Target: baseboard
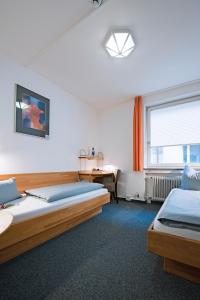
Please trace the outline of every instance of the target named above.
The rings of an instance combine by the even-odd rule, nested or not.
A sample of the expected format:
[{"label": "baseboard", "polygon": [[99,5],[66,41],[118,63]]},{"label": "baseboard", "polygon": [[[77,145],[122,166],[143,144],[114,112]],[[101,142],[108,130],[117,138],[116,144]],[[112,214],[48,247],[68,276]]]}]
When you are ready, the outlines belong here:
[{"label": "baseboard", "polygon": [[142,197],[136,197],[127,195],[125,199],[127,200],[125,201],[133,201],[131,200],[144,202],[147,201]]}]

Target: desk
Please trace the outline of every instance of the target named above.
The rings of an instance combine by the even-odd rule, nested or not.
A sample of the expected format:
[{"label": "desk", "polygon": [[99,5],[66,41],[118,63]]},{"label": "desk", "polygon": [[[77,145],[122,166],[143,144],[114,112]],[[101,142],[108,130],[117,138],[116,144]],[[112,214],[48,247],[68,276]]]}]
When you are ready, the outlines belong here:
[{"label": "desk", "polygon": [[92,171],[78,171],[80,180],[85,180],[91,182],[93,182],[95,178],[99,177],[103,178],[101,177],[109,177],[114,175],[113,172],[109,171],[94,171],[90,170]]},{"label": "desk", "polygon": [[10,213],[6,212],[5,212],[1,210],[0,213],[0,235],[4,233],[10,226],[13,220],[13,216]]}]

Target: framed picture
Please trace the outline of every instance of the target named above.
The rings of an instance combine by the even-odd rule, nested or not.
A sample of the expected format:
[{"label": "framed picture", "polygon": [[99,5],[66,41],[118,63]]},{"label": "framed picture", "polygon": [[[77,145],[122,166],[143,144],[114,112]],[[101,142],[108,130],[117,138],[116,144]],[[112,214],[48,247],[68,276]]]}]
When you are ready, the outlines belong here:
[{"label": "framed picture", "polygon": [[45,137],[49,135],[49,104],[50,100],[38,94],[19,85],[17,85],[16,88],[16,132],[18,132],[26,134],[45,138]]}]

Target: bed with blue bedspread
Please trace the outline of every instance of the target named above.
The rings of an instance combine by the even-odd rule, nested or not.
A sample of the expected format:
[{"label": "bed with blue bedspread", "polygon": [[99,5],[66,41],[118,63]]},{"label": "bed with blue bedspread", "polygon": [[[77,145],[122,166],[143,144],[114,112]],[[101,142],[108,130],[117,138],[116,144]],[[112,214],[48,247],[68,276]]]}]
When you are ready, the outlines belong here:
[{"label": "bed with blue bedspread", "polygon": [[[13,222],[9,228],[0,236],[0,263],[5,262],[30,249],[60,234],[98,214],[102,211],[102,206],[110,201],[110,195],[107,190],[101,184],[84,182],[79,180],[77,172],[57,172],[53,173],[22,174],[6,175],[0,175],[0,197],[0,205],[2,201],[0,213],[1,218],[1,212],[13,215]],[[15,177],[15,179],[10,179],[10,177]]]},{"label": "bed with blue bedspread", "polygon": [[157,215],[153,223],[149,227],[147,235],[147,247],[149,252],[154,253],[160,256],[164,257],[164,270],[168,272],[200,284],[200,186],[199,182],[200,176],[194,171],[186,167],[186,171],[183,175],[182,188],[178,189],[173,189],[168,196]]}]

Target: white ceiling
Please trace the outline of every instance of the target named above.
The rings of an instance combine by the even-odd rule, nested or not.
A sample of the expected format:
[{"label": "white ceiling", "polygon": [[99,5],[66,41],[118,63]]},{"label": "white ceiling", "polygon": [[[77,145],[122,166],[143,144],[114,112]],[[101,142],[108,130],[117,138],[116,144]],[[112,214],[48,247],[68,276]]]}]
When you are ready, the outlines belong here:
[{"label": "white ceiling", "polygon": [[[200,78],[200,0],[108,0],[98,9],[93,9],[89,0],[0,0],[0,52],[9,56],[17,62],[34,70],[73,94],[99,108],[105,108],[116,103],[125,101],[137,94],[142,94]],[[126,59],[111,59],[103,49],[103,42],[108,31],[115,27],[127,27],[132,30],[136,41],[136,47],[133,53]]]}]

